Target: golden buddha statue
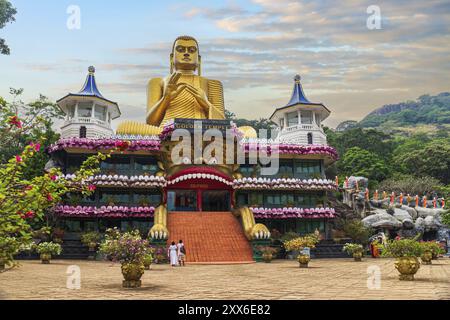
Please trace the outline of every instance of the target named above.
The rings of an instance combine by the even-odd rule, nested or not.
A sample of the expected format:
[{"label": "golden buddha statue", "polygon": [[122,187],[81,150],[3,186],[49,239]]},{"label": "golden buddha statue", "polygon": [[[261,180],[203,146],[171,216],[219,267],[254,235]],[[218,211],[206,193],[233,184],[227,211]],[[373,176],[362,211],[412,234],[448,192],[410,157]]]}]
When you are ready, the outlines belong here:
[{"label": "golden buddha statue", "polygon": [[[120,124],[117,130],[117,134],[150,135],[158,135],[162,130],[164,124],[170,120],[177,118],[206,119],[225,119],[225,113],[222,82],[216,80],[212,80],[201,76],[201,58],[198,43],[192,36],[180,36],[175,40],[170,57],[170,75],[164,79],[160,78],[154,78],[149,81],[147,92],[147,107],[146,124],[131,121],[127,121]],[[246,137],[256,137],[256,131],[250,127],[242,127],[241,129]]]}]

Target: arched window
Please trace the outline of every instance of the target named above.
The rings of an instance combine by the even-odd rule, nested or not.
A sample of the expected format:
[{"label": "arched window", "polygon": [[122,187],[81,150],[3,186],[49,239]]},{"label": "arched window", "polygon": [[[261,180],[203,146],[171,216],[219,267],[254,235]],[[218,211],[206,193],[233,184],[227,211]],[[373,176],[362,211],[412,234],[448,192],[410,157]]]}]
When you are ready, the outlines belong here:
[{"label": "arched window", "polygon": [[87,134],[87,130],[85,126],[81,126],[80,128],[79,135],[80,138],[86,138]]},{"label": "arched window", "polygon": [[307,136],[308,144],[313,144],[313,137],[312,133],[308,133]]}]

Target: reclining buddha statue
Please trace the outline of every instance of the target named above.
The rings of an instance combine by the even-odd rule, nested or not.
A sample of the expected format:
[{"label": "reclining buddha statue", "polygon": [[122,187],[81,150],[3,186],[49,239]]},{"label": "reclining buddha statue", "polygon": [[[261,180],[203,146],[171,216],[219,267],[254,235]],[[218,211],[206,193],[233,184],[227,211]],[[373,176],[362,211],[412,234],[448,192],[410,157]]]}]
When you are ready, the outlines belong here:
[{"label": "reclining buddha statue", "polygon": [[[201,76],[201,58],[198,43],[192,36],[180,36],[175,40],[170,57],[170,75],[165,78],[154,78],[149,81],[147,92],[147,105],[146,124],[130,121],[123,122],[118,126],[117,134],[143,135],[157,135],[161,132],[164,125],[170,120],[177,118],[204,119],[225,119],[225,112],[222,83],[217,80],[212,80]],[[240,127],[246,137],[256,137],[256,131],[250,127]]]}]

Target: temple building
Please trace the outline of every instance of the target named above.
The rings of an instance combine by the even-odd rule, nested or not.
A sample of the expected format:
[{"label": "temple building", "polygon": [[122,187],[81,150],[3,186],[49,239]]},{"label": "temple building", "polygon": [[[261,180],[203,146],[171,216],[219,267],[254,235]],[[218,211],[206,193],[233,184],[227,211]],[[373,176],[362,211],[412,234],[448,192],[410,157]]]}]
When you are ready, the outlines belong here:
[{"label": "temple building", "polygon": [[[193,263],[249,263],[258,258],[257,246],[268,242],[274,229],[282,233],[291,231],[303,234],[319,231],[325,240],[331,237],[329,222],[335,217],[334,209],[327,207],[327,193],[336,190],[336,182],[325,178],[325,167],[337,159],[337,152],[327,145],[321,123],[331,113],[323,104],[310,102],[304,95],[300,77],[296,75],[292,97],[286,106],[275,109],[270,118],[278,128],[278,136],[270,140],[258,138],[254,129],[249,127],[236,127],[232,121],[225,119],[223,91],[220,81],[208,79],[201,75],[198,42],[191,37],[183,36],[175,40],[171,57],[171,72],[166,79],[156,78],[149,81],[147,109],[143,123],[125,121],[120,124],[115,135],[111,128],[111,121],[121,116],[119,106],[102,95],[97,87],[94,68],[90,67],[86,82],[79,94],[69,94],[57,102],[66,115],[66,120],[61,130],[61,139],[48,149],[54,163],[61,167],[67,179],[71,179],[72,175],[87,157],[99,151],[112,149],[125,144],[127,148],[101,163],[101,172],[88,182],[97,186],[95,193],[88,198],[75,194],[69,195],[54,211],[67,236],[76,239],[81,233],[94,230],[103,232],[108,228],[117,227],[123,230],[138,229],[156,244],[163,245],[167,242],[183,240],[187,248],[187,261]],[[223,160],[229,155],[230,150],[242,152],[244,161],[238,163],[236,154],[232,156],[233,163],[221,163],[221,152],[213,151],[210,157],[195,158],[195,138],[189,148],[194,152],[181,155],[181,162],[173,158],[181,142],[173,138],[178,129],[183,130],[193,137],[200,122],[204,136],[210,127],[221,133],[234,133],[232,144],[224,138]],[[252,158],[260,150],[277,159],[278,168],[272,176],[263,174],[268,163]],[[205,149],[209,145],[206,139],[199,143]]]}]

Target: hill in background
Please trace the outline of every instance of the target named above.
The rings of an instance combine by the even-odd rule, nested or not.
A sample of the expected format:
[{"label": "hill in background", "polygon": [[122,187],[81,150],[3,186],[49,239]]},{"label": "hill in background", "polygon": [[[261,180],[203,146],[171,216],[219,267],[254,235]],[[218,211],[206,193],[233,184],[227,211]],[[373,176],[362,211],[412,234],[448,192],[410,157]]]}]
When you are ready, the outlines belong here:
[{"label": "hill in background", "polygon": [[444,129],[450,129],[450,92],[444,92],[435,96],[427,95],[420,96],[417,100],[386,105],[373,111],[362,120],[356,124],[351,121],[345,121],[337,127],[338,131],[344,131],[353,127],[372,128],[376,128],[382,131],[392,132],[393,131],[407,132],[414,131],[431,132]]}]

